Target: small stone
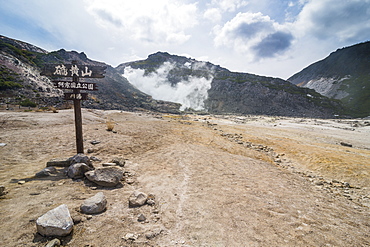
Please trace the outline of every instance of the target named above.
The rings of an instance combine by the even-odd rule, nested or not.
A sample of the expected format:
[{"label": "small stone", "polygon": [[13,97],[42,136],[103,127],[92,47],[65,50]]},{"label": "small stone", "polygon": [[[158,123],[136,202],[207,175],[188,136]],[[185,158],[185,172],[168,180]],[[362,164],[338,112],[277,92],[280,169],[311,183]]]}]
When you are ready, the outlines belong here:
[{"label": "small stone", "polygon": [[102,166],[105,167],[113,166],[117,166],[117,164],[115,163],[103,163]]},{"label": "small stone", "polygon": [[132,184],[136,181],[132,178],[126,178],[125,180],[127,184]]},{"label": "small stone", "polygon": [[5,195],[6,194],[5,190],[5,186],[1,185],[0,188],[0,196]]},{"label": "small stone", "polygon": [[347,143],[343,142],[340,142],[340,145],[348,147],[352,147],[352,144]]},{"label": "small stone", "polygon": [[56,238],[51,241],[49,242],[48,243],[45,247],[59,247],[61,244],[60,240]]},{"label": "small stone", "polygon": [[91,156],[90,159],[92,161],[99,161],[97,162],[102,161],[100,159],[94,156]]},{"label": "small stone", "polygon": [[94,196],[85,200],[80,207],[82,213],[89,214],[97,214],[103,212],[106,208],[107,201],[105,195],[102,193],[104,192],[99,192]]},{"label": "small stone", "polygon": [[135,191],[130,195],[129,200],[129,206],[132,207],[137,207],[141,206],[145,204],[147,200],[147,195],[145,193],[137,191]]},{"label": "small stone", "polygon": [[75,225],[76,225],[82,222],[83,221],[83,217],[82,217],[78,215],[74,216],[72,218]]},{"label": "small stone", "polygon": [[100,141],[94,140],[90,142],[92,145],[96,145],[100,143]]},{"label": "small stone", "polygon": [[67,205],[63,204],[56,208],[49,211],[37,219],[36,224],[37,230],[41,235],[46,236],[66,236],[70,234],[73,228],[73,221],[70,215]]},{"label": "small stone", "polygon": [[124,166],[126,162],[126,161],[125,159],[116,157],[117,158],[113,158],[111,162],[111,163],[115,163],[117,165],[121,167],[125,167]]},{"label": "small stone", "polygon": [[324,182],[322,181],[317,181],[315,184],[315,185],[320,186],[324,185]]},{"label": "small stone", "polygon": [[27,182],[23,180],[19,180],[21,181],[18,181],[18,184],[22,185],[26,183]]},{"label": "small stone", "polygon": [[123,238],[123,239],[128,240],[135,241],[138,237],[138,236],[132,233],[127,233]]},{"label": "small stone", "polygon": [[93,153],[95,150],[91,148],[88,148],[87,151],[87,153]]},{"label": "small stone", "polygon": [[146,202],[147,204],[151,206],[155,205],[155,200],[153,198],[149,198],[149,195],[148,198]]},{"label": "small stone", "polygon": [[7,145],[6,143],[0,143],[0,147],[3,147]]},{"label": "small stone", "polygon": [[162,231],[161,229],[155,229],[155,230],[147,232],[146,234],[145,232],[145,237],[150,240],[151,239],[152,239],[159,235]]},{"label": "small stone", "polygon": [[138,217],[138,221],[140,222],[144,222],[146,219],[146,217],[142,214],[141,213]]}]

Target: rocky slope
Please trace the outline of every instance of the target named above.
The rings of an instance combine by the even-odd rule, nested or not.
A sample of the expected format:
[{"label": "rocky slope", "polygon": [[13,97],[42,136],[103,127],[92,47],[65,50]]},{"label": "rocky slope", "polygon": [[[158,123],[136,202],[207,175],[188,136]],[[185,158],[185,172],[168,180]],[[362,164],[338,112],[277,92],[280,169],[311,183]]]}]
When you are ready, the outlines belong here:
[{"label": "rocky slope", "polygon": [[365,42],[337,50],[324,59],[313,64],[307,67],[298,73],[295,74],[287,80],[299,86],[313,89],[321,94],[331,98],[341,100],[345,106],[349,108],[351,112],[357,116],[364,117],[370,115],[370,42]]},{"label": "rocky slope", "polygon": [[63,91],[54,87],[49,77],[41,76],[40,72],[44,65],[48,63],[70,63],[74,60],[81,64],[103,66],[107,66],[105,78],[101,79],[84,79],[84,82],[96,82],[98,85],[98,91],[89,91],[89,99],[82,103],[84,107],[103,109],[113,109],[128,110],[143,109],[164,112],[178,112],[179,104],[168,102],[153,100],[151,96],[143,93],[134,87],[112,67],[103,63],[90,60],[84,53],[80,53],[73,51],[69,52],[62,49],[58,51],[48,52],[29,44],[2,36],[0,36],[0,65],[1,73],[0,77],[1,95],[1,99],[2,103],[9,103],[18,104],[22,102],[29,102],[38,104],[40,106],[61,106],[70,103],[63,100]]},{"label": "rocky slope", "polygon": [[[232,72],[224,68],[212,64],[208,62],[200,62],[189,58],[173,55],[163,52],[159,52],[148,56],[147,60],[142,60],[119,65],[116,70],[125,75],[128,69],[143,70],[142,77],[153,77],[161,73],[160,80],[163,80],[163,74],[168,84],[175,87],[181,83],[184,84],[189,83],[190,78],[203,78],[211,82],[206,91],[206,96],[203,103],[204,109],[210,113],[263,114],[270,115],[293,116],[322,117],[332,117],[341,110],[340,104],[325,97],[310,89],[298,87],[282,79],[261,76],[245,73],[240,73]],[[196,94],[200,89],[195,87],[193,94]],[[166,69],[166,73],[162,72]]]}]

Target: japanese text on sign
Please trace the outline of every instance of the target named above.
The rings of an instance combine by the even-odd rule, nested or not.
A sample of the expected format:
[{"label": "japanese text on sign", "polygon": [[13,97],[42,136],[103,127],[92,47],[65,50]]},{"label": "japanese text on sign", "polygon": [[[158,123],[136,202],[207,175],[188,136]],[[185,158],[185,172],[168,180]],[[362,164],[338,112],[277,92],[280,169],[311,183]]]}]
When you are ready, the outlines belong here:
[{"label": "japanese text on sign", "polygon": [[[54,75],[68,76],[68,69],[62,64],[63,65],[59,65],[55,66],[55,70],[53,74]],[[76,65],[72,65],[70,69],[69,70],[71,74],[69,75],[71,76],[75,76],[73,75],[80,76],[79,73],[80,68]],[[85,71],[81,70],[81,77],[85,77],[87,76],[91,77],[92,73],[92,70],[89,70],[88,66],[84,66]]]},{"label": "japanese text on sign", "polygon": [[43,69],[42,73],[41,74],[43,75],[55,77],[70,77],[91,78],[104,78],[104,74],[105,72],[106,66],[85,65],[69,64],[46,64]]},{"label": "japanese text on sign", "polygon": [[92,90],[97,90],[97,87],[95,83],[74,82],[63,81],[58,81],[54,82],[54,84],[57,88],[64,89],[76,89],[87,90],[94,91]]}]

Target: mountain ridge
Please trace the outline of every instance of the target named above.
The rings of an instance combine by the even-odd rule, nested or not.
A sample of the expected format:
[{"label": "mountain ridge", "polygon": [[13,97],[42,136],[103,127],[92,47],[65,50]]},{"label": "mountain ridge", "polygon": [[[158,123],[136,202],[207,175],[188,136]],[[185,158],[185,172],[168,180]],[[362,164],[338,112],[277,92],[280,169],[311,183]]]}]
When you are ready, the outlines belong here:
[{"label": "mountain ridge", "polygon": [[299,86],[313,89],[321,94],[330,98],[340,100],[348,109],[353,114],[358,117],[365,117],[370,115],[370,40],[369,41],[338,49],[325,58],[310,65],[288,78],[288,81]]},{"label": "mountain ridge", "polygon": [[[89,59],[85,53],[81,52],[60,50],[49,52],[23,42],[0,36],[0,63],[5,72],[18,74],[22,77],[17,83],[23,84],[21,88],[1,90],[2,97],[12,94],[13,100],[17,104],[17,98],[29,98],[45,105],[60,105],[62,101],[62,90],[54,88],[49,78],[40,76],[39,71],[45,63],[69,63],[74,60],[81,64],[102,65],[108,66],[104,79],[90,79],[86,82],[97,82],[99,86],[99,91],[91,92],[89,100],[83,102],[84,107],[103,109],[138,110],[139,109],[175,113],[179,113],[180,104],[165,100],[155,99],[132,84],[123,76],[125,68],[129,67],[144,70],[143,78],[158,73],[158,69],[165,64],[173,65],[166,75],[165,83],[173,87],[193,79],[205,80],[210,84],[201,90],[207,90],[200,95],[206,97],[201,99],[205,111],[211,114],[259,114],[285,116],[302,116],[307,117],[330,118],[342,111],[341,105],[337,102],[324,97],[313,90],[298,87],[289,82],[279,78],[265,77],[246,73],[232,72],[225,68],[206,62],[198,61],[194,59],[162,52],[150,54],[147,59],[120,64],[115,68],[107,64]],[[199,93],[194,91],[188,100],[198,100]],[[9,61],[13,61],[13,65],[9,67]],[[26,71],[32,70],[32,75]],[[25,65],[29,69],[22,69]],[[50,100],[51,95],[55,100]]]}]

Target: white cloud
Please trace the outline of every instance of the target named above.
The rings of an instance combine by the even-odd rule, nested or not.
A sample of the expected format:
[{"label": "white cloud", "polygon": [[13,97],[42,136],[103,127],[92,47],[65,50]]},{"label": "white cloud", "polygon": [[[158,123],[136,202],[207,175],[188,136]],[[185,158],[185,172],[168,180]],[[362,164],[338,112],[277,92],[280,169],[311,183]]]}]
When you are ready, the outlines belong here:
[{"label": "white cloud", "polygon": [[213,22],[218,22],[222,19],[222,15],[220,9],[216,8],[212,8],[208,9],[204,12],[203,17],[207,19],[212,21]]},{"label": "white cloud", "polygon": [[214,30],[215,37],[214,40],[216,47],[226,46],[232,48],[237,52],[244,53],[251,60],[266,57],[272,57],[288,48],[292,44],[293,36],[286,26],[280,25],[261,13],[239,13],[231,20],[223,26],[217,26]]},{"label": "white cloud", "polygon": [[120,0],[110,1],[108,5],[106,0],[98,0],[90,1],[85,1],[88,12],[94,16],[99,25],[112,30],[112,32],[118,32],[122,35],[128,36],[132,39],[141,42],[159,44],[163,43],[172,44],[180,44],[185,42],[192,36],[185,32],[194,27],[197,23],[197,7],[195,3],[191,4],[186,4],[179,1],[163,0],[154,1],[150,0],[141,0],[133,1],[129,0],[121,1]]},{"label": "white cloud", "polygon": [[320,39],[336,39],[340,41],[348,41],[357,42],[364,39],[368,39],[370,36],[370,0],[354,0],[348,1],[326,0],[312,0],[305,5],[298,18],[296,25],[297,31],[302,35],[312,35]]},{"label": "white cloud", "polygon": [[247,5],[248,3],[247,1],[241,0],[212,0],[212,4],[219,7],[221,11],[227,11],[232,12],[237,10],[237,9]]}]

